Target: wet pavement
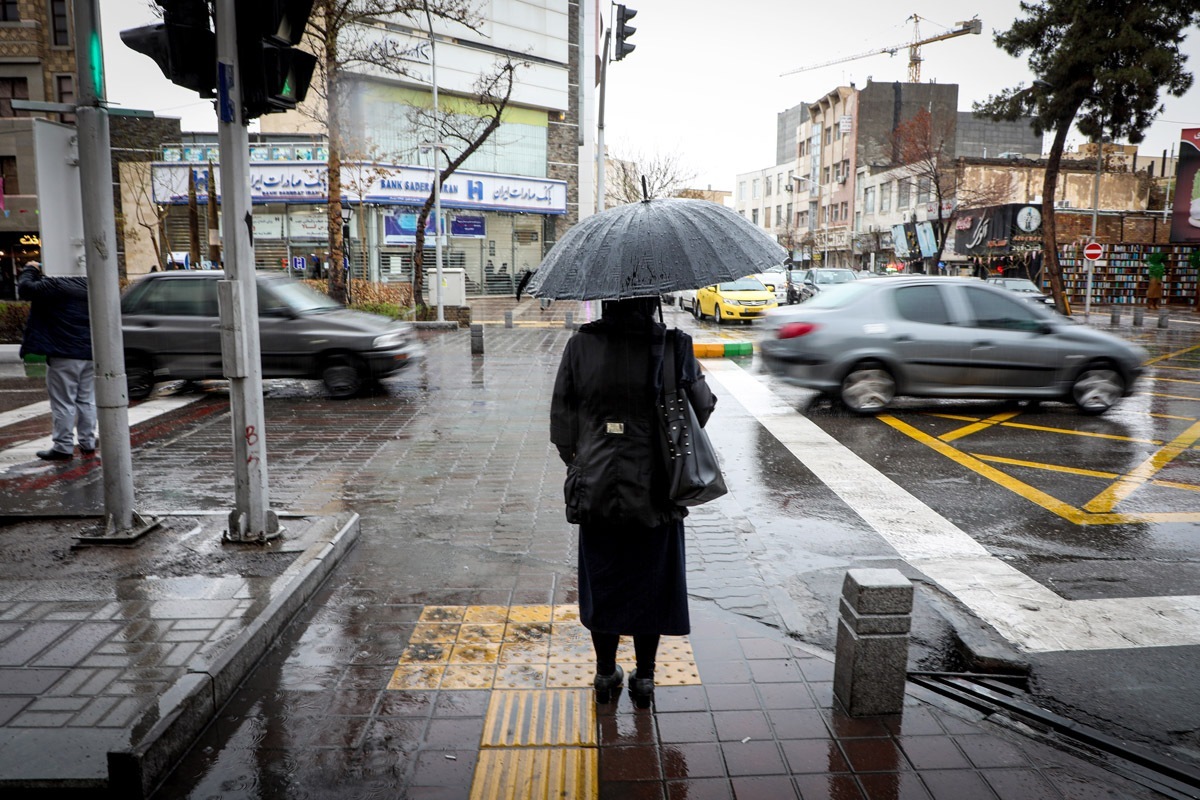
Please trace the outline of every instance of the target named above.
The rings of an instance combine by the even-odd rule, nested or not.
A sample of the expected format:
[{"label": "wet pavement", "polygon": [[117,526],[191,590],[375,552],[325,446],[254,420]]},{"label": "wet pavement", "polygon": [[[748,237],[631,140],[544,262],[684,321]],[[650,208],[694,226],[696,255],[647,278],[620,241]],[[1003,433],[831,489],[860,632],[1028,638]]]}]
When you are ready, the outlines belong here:
[{"label": "wet pavement", "polygon": [[[786,635],[812,620],[761,566],[765,532],[747,523],[746,499],[730,497],[695,510],[687,523],[693,633],[664,641],[655,707],[635,709],[627,695],[598,707],[591,696],[589,646],[575,616],[574,540],[562,514],[562,467],[546,438],[550,385],[567,336],[566,314],[579,323],[591,312],[575,303],[522,303],[504,328],[504,301],[472,310],[486,326],[485,356],[471,356],[467,331],[426,332],[429,362],[370,397],[335,404],[300,382],[269,386],[266,410],[273,507],[293,514],[279,555],[219,544],[219,524],[197,512],[225,514],[232,492],[227,400],[216,387],[134,429],[138,507],[170,521],[133,548],[71,548],[71,538],[87,521],[25,520],[0,529],[0,670],[0,787],[37,779],[94,788],[102,785],[109,753],[136,748],[156,728],[156,718],[81,713],[101,695],[161,709],[178,707],[169,670],[214,687],[208,709],[184,715],[199,741],[182,759],[147,759],[140,781],[163,797],[435,797],[554,796],[633,798],[1029,798],[1194,796],[1194,787],[1057,737],[1010,712],[956,701],[910,682],[903,715],[849,719],[833,699],[831,655]],[[311,598],[237,687],[236,666],[215,656],[256,627],[265,607],[293,596],[296,571],[316,558],[302,531],[306,521],[346,520],[361,514],[354,548],[323,554],[333,573]],[[100,474],[78,460],[67,465],[21,464],[0,475],[5,502],[63,508],[95,489]],[[95,741],[57,765],[29,757],[56,736]],[[39,428],[34,416],[19,437]]]}]

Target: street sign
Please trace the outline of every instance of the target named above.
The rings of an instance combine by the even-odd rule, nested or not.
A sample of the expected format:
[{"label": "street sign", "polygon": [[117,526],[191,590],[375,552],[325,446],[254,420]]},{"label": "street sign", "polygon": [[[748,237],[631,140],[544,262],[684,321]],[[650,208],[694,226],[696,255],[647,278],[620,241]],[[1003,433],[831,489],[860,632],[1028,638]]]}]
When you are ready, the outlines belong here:
[{"label": "street sign", "polygon": [[1092,261],[1095,261],[1103,257],[1104,253],[1104,246],[1098,242],[1090,242],[1084,246],[1084,257]]}]

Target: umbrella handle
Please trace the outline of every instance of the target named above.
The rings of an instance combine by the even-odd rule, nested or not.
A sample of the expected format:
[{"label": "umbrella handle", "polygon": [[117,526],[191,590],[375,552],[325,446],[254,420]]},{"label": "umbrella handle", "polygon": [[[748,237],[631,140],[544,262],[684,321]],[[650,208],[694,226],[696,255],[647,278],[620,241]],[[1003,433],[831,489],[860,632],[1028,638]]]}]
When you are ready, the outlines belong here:
[{"label": "umbrella handle", "polygon": [[649,202],[650,199],[648,193],[647,183],[646,176],[643,174],[641,177],[641,181],[643,192],[643,202]]}]

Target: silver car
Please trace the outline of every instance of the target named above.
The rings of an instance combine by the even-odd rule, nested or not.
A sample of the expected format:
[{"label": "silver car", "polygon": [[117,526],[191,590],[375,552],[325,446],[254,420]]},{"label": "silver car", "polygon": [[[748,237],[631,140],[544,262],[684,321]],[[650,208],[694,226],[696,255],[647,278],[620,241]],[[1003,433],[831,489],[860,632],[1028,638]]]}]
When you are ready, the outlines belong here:
[{"label": "silver car", "polygon": [[[262,372],[263,378],[320,378],[331,396],[339,399],[354,396],[375,379],[390,375],[423,357],[424,350],[411,325],[379,315],[350,310],[285,274],[260,273],[256,274]],[[149,395],[157,381],[219,379],[223,374],[216,282],[225,277],[222,271],[170,271],[148,275],[130,286],[122,298],[122,326],[129,398],[141,399]]]},{"label": "silver car", "polygon": [[916,276],[857,281],[828,287],[802,304],[772,312],[766,320],[760,350],[766,370],[788,383],[838,396],[849,409],[862,414],[879,413],[898,395],[955,398],[1001,398],[1073,401],[1084,414],[1101,414],[1130,392],[1149,354],[1143,349],[1117,337],[1082,325],[1015,297],[1012,293],[971,279]]}]

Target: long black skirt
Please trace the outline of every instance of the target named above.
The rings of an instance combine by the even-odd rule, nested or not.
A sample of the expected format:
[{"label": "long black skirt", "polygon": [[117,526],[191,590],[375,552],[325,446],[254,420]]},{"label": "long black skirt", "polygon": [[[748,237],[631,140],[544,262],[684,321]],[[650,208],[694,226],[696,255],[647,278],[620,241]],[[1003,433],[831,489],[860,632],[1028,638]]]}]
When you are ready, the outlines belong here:
[{"label": "long black skirt", "polygon": [[683,520],[652,528],[633,525],[616,526],[580,524],[578,582],[579,605],[582,624],[591,631],[624,635],[658,634],[665,635],[687,635],[690,631],[687,594]]}]

